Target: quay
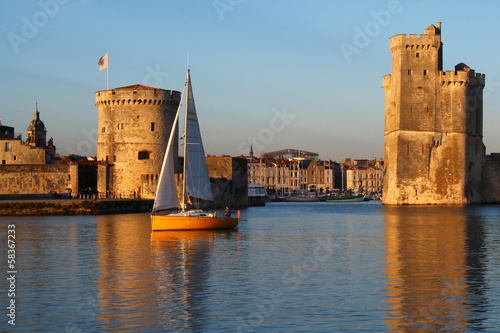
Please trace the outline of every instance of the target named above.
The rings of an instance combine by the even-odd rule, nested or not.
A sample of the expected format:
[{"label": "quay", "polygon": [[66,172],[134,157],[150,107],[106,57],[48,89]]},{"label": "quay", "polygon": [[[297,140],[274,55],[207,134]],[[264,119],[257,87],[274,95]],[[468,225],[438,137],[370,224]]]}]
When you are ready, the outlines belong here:
[{"label": "quay", "polygon": [[65,197],[66,198],[31,198],[33,199],[0,200],[0,216],[25,216],[48,215],[94,215],[117,214],[133,213],[150,212],[153,204],[153,199],[98,199],[94,200],[88,199],[73,199]]}]

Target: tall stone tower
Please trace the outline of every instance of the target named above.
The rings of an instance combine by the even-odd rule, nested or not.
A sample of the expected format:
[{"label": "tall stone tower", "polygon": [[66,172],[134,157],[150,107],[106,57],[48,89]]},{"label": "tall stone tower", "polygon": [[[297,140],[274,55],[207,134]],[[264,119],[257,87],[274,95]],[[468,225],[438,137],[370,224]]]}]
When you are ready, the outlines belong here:
[{"label": "tall stone tower", "polygon": [[46,128],[44,124],[40,118],[40,113],[36,104],[36,108],[34,114],[34,119],[30,123],[27,129],[27,143],[32,146],[42,148],[46,148],[47,141],[46,138],[46,132],[47,134]]},{"label": "tall stone tower", "polygon": [[[179,91],[172,91],[140,85],[133,85],[124,87],[95,92],[96,104],[98,111],[98,132],[97,159],[101,162],[98,168],[98,192],[101,197],[128,198],[136,197],[147,198],[154,198],[158,178],[161,168],[163,158],[181,95]],[[176,157],[178,148],[175,143],[174,153]]]},{"label": "tall stone tower", "polygon": [[422,35],[397,35],[390,38],[390,49],[392,53],[392,74],[383,77],[383,87],[385,91],[385,171],[383,195],[383,203],[396,205],[403,204],[469,204],[481,202],[481,179],[485,149],[482,139],[482,121],[483,115],[482,96],[485,80],[484,74],[477,74],[463,63],[456,65],[454,71],[442,71],[442,60],[441,23],[430,25]]}]

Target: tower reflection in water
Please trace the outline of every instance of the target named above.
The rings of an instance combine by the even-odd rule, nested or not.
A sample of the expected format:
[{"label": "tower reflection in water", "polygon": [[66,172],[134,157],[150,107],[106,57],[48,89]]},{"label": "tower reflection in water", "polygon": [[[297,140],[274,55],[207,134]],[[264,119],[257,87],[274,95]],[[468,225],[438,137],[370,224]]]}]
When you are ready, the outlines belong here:
[{"label": "tower reflection in water", "polygon": [[488,287],[484,279],[484,227],[482,223],[465,214],[466,207],[384,207],[385,219],[387,277],[388,281],[387,291],[389,311],[386,321],[392,332],[427,332],[450,331],[457,332],[480,328],[485,316],[481,314],[486,307],[485,291]]}]

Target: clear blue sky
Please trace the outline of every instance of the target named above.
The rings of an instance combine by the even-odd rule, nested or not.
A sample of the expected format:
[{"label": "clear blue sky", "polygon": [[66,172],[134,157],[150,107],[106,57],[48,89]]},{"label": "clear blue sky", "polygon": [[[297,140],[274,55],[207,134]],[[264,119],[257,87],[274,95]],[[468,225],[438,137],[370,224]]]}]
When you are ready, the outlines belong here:
[{"label": "clear blue sky", "polygon": [[[391,57],[387,39],[396,34],[422,33],[431,24],[442,21],[442,40],[444,44],[444,70],[452,70],[457,63],[463,62],[487,77],[484,106],[484,141],[488,152],[500,152],[500,42],[499,1],[474,1],[386,0],[382,1],[230,0],[187,1],[183,0],[104,1],[99,0],[70,0],[0,1],[0,70],[0,116],[4,125],[13,126],[24,138],[37,101],[42,119],[61,154],[95,155],[97,110],[94,104],[94,92],[106,89],[106,70],[98,71],[97,60],[109,51],[109,88],[137,84],[144,84],[165,89],[182,90],[189,56],[194,91],[207,154],[247,154],[251,137],[255,153],[288,148],[302,149],[317,152],[325,159],[383,157],[384,92],[381,87],[382,77],[391,71]],[[367,36],[359,38],[360,31]]]}]

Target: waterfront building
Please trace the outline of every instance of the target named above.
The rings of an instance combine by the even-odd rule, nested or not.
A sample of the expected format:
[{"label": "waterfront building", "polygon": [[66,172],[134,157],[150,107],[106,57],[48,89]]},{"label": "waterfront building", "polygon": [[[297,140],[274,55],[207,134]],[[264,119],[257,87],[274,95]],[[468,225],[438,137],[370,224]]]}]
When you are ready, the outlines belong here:
[{"label": "waterfront building", "polygon": [[377,195],[381,193],[383,185],[383,160],[373,159],[375,160],[360,159],[358,160],[354,159],[353,163],[345,163],[346,188],[344,189],[355,191],[353,192],[362,193],[368,195]]},{"label": "waterfront building", "polygon": [[[334,161],[328,160],[322,160],[318,158],[318,154],[296,150],[286,149],[270,153],[263,153],[260,158],[253,158],[248,160],[248,182],[263,185],[270,194],[288,195],[294,192],[303,191],[322,193],[335,189],[341,189],[342,180],[341,172],[343,172],[340,164]],[[279,159],[282,157],[291,157],[287,159]],[[307,156],[309,160],[302,156]]]},{"label": "waterfront building", "polygon": [[[270,152],[262,153],[261,158],[273,159],[288,160],[300,159],[309,160],[313,160],[318,158],[319,154],[317,153],[294,149],[288,148],[289,149],[284,149]],[[251,148],[251,153],[253,157],[253,148]]]}]

